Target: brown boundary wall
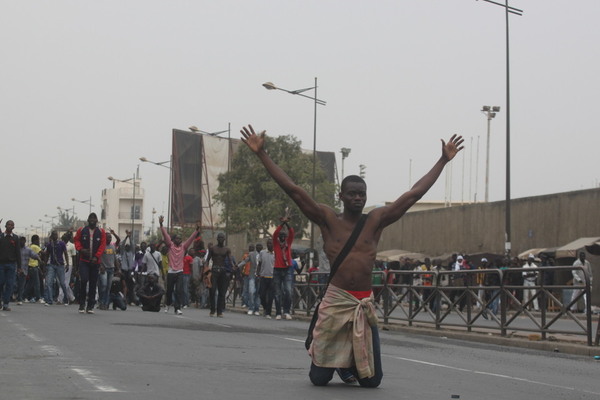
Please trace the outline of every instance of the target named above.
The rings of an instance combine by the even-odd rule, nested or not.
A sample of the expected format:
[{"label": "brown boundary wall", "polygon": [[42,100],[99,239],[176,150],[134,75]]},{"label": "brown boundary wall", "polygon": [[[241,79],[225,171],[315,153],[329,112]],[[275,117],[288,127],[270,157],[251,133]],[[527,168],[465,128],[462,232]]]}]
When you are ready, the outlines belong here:
[{"label": "brown boundary wall", "polygon": [[[498,201],[406,213],[401,220],[384,229],[377,251],[393,249],[407,250],[436,256],[454,252],[460,252],[468,254],[487,252],[500,254],[504,253],[505,232],[505,201]],[[545,248],[561,246],[581,237],[589,237],[600,236],[600,188],[591,189],[511,200],[511,219],[512,249],[511,254],[515,255],[532,248]]]}]

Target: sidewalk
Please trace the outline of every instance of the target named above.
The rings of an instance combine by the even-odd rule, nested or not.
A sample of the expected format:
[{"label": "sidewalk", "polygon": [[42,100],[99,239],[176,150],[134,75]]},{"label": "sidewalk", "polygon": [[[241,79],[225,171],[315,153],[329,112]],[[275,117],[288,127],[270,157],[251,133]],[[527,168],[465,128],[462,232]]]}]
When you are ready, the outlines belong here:
[{"label": "sidewalk", "polygon": [[[395,331],[418,335],[428,335],[434,337],[447,338],[499,345],[561,353],[583,356],[600,356],[600,346],[587,346],[586,338],[582,336],[559,334],[548,335],[548,340],[541,340],[540,335],[519,331],[510,332],[507,336],[503,337],[488,329],[482,328],[472,328],[472,332],[467,332],[466,328],[452,327],[447,327],[437,330],[428,325],[419,326],[414,322],[412,327],[401,323],[394,323],[384,324],[380,323],[380,329],[384,331]],[[309,322],[312,317],[302,313],[293,314],[294,319]],[[229,310],[235,312],[246,313],[245,308],[229,306]],[[597,325],[597,316],[593,321],[594,332]]]}]

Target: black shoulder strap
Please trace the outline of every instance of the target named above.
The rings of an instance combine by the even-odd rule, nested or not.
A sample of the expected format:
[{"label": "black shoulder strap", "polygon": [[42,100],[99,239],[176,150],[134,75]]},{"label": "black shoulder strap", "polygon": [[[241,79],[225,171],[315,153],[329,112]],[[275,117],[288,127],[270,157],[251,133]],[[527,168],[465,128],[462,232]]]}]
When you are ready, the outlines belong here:
[{"label": "black shoulder strap", "polygon": [[328,285],[332,279],[337,270],[350,251],[354,245],[358,237],[361,232],[367,218],[368,214],[362,214],[357,223],[351,235],[343,248],[336,258],[331,268],[328,281]]}]

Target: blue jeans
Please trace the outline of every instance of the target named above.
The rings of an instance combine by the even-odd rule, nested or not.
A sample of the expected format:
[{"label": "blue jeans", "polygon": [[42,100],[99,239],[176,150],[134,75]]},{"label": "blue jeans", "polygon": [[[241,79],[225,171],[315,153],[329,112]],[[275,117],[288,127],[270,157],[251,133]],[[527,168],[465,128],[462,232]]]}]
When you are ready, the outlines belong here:
[{"label": "blue jeans", "polygon": [[24,294],[26,279],[26,275],[23,273],[19,274],[17,274],[17,301],[21,302],[24,301]]},{"label": "blue jeans", "polygon": [[110,293],[109,301],[113,303],[113,309],[114,311],[117,307],[118,308],[124,311],[127,307],[125,300],[120,293]]},{"label": "blue jeans", "polygon": [[253,279],[254,283],[255,290],[253,298],[253,306],[254,304],[253,310],[254,312],[258,312],[260,307],[261,302],[260,295],[260,278],[256,277]]},{"label": "blue jeans", "polygon": [[2,292],[2,300],[4,306],[8,306],[10,300],[14,290],[14,286],[16,277],[16,263],[5,263],[0,265],[0,292]]},{"label": "blue jeans", "polygon": [[242,304],[246,305],[250,311],[255,311],[255,306],[254,301],[256,292],[256,288],[255,279],[253,276],[245,276],[243,282]]},{"label": "blue jeans", "polygon": [[276,315],[282,315],[282,306],[283,308],[283,314],[290,314],[291,298],[291,285],[286,285],[286,278],[288,274],[288,268],[274,268],[273,275],[274,294],[275,306],[275,311]]},{"label": "blue jeans", "polygon": [[[342,370],[349,370],[357,379],[361,387],[375,388],[379,386],[383,377],[382,366],[381,361],[380,340],[377,326],[371,326],[373,346],[375,375],[371,377],[359,379],[356,367],[347,368],[342,368]],[[309,376],[312,383],[317,386],[325,386],[333,377],[336,368],[319,367],[312,363],[311,364]]]},{"label": "blue jeans", "polygon": [[108,306],[109,302],[110,289],[109,282],[111,282],[114,274],[114,268],[106,268],[104,274],[100,273],[98,277],[98,293],[99,303],[103,305]]},{"label": "blue jeans", "polygon": [[47,304],[52,304],[54,300],[54,282],[55,278],[58,278],[59,284],[64,292],[62,293],[67,293],[65,282],[65,265],[47,265],[46,283],[45,294],[45,300]]},{"label": "blue jeans", "polygon": [[190,302],[190,290],[189,292],[191,274],[183,274],[182,277],[182,289],[183,293],[182,298],[183,296],[182,306],[189,306]]}]

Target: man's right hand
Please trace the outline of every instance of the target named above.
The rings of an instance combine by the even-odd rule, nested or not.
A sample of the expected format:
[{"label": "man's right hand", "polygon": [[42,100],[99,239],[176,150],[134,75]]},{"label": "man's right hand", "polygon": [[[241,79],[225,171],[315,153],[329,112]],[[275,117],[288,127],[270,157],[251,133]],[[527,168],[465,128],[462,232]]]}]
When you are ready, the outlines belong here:
[{"label": "man's right hand", "polygon": [[158,221],[160,226],[162,227],[163,225],[164,220],[164,216],[160,215],[162,216],[159,216]]},{"label": "man's right hand", "polygon": [[88,257],[90,256],[90,252],[89,249],[81,249],[80,251],[80,255],[81,255],[87,258]]},{"label": "man's right hand", "polygon": [[252,126],[248,124],[248,127],[243,127],[241,131],[242,135],[242,140],[255,154],[263,150],[265,141],[266,133],[264,130],[258,134],[256,134]]}]

